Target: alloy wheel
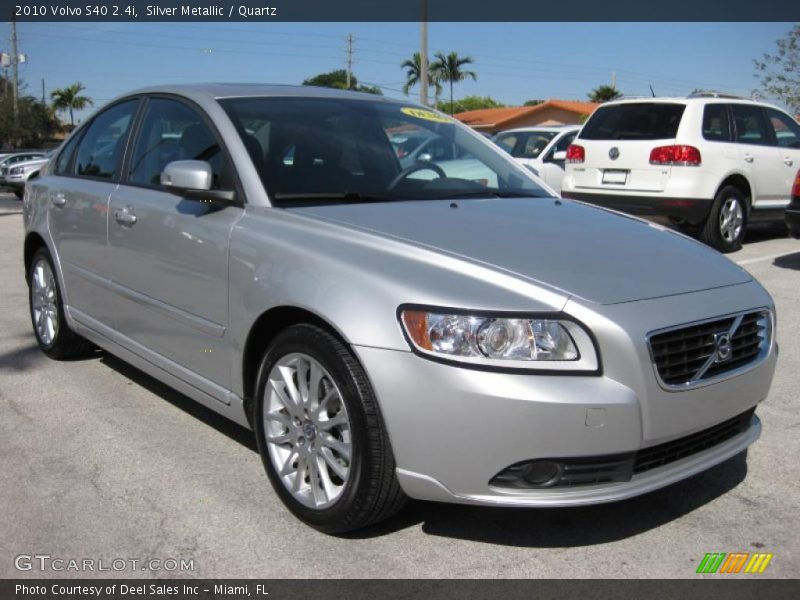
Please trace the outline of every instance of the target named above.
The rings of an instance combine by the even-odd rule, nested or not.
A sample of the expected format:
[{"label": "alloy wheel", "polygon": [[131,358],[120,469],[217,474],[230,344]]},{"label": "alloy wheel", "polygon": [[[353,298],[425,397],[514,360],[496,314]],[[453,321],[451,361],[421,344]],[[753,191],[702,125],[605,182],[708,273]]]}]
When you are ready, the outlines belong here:
[{"label": "alloy wheel", "polygon": [[744,223],[744,214],[741,203],[738,198],[730,197],[724,201],[719,217],[720,234],[725,242],[730,243],[734,242],[739,239]]},{"label": "alloy wheel", "polygon": [[332,377],[316,359],[304,353],[291,353],[281,358],[270,370],[264,400],[264,434],[271,463],[284,486],[297,501],[310,508],[324,509],[333,505],[341,495],[349,479],[353,452],[350,420],[341,394]]},{"label": "alloy wheel", "polygon": [[31,308],[37,335],[44,346],[50,345],[56,337],[58,333],[59,322],[57,289],[54,274],[47,260],[41,258],[34,265],[31,271]]}]

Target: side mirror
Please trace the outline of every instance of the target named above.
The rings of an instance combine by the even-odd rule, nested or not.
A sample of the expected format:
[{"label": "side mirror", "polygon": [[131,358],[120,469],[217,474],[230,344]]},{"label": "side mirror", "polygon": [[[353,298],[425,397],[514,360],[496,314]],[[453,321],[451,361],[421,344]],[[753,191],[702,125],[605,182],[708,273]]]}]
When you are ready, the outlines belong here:
[{"label": "side mirror", "polygon": [[418,156],[417,161],[422,162],[431,162],[433,156],[429,153],[423,152]]},{"label": "side mirror", "polygon": [[191,160],[181,160],[168,163],[160,175],[160,183],[171,192],[191,199],[233,201],[235,196],[233,191],[212,190],[213,173],[210,165],[207,161]]},{"label": "side mirror", "polygon": [[552,157],[552,161],[556,162],[557,161],[565,161],[567,157],[566,154],[566,150],[561,150],[563,151],[558,151],[553,153]]}]

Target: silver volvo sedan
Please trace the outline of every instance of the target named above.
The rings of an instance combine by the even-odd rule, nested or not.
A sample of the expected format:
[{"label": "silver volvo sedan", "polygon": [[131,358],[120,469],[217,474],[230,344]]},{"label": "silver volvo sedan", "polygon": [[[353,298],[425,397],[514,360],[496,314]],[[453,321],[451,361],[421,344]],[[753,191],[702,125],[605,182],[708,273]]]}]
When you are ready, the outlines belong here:
[{"label": "silver volvo sedan", "polygon": [[[76,356],[97,345],[254,432],[267,475],[280,498],[298,518],[327,533],[345,532],[389,517],[410,498],[498,506],[568,506],[621,500],[674,483],[740,453],[761,434],[754,407],[768,395],[777,355],[773,301],[759,283],[728,259],[690,239],[652,223],[558,197],[492,143],[439,112],[375,96],[306,87],[220,84],[160,87],[132,92],[101,109],[72,135],[25,193],[25,260],[33,328],[41,350],[55,359]],[[435,139],[430,151],[404,167],[392,140],[412,134]]]}]

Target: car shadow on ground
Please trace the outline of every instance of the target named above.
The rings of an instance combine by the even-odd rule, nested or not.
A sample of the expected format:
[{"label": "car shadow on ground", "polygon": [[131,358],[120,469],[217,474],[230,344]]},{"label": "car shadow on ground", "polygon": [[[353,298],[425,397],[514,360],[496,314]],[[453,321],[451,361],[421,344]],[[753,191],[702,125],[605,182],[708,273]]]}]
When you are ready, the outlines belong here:
[{"label": "car shadow on ground", "polygon": [[785,225],[778,223],[756,223],[748,228],[744,241],[745,245],[767,241],[775,239],[782,239],[788,237],[788,230]]},{"label": "car shadow on ground", "polygon": [[798,252],[778,257],[773,261],[773,265],[774,265],[780,268],[796,270],[800,270],[800,251]]},{"label": "car shadow on ground", "polygon": [[[382,523],[342,536],[351,539],[366,539],[385,536],[420,524],[423,532],[430,535],[509,546],[530,547],[574,547],[605,543],[637,535],[675,520],[699,508],[732,490],[744,480],[747,470],[746,451],[721,464],[679,483],[643,496],[619,502],[586,507],[522,509],[479,507],[410,500],[398,515]],[[252,432],[228,420],[111,354],[102,352],[100,361],[121,375],[254,452],[258,451]]]}]

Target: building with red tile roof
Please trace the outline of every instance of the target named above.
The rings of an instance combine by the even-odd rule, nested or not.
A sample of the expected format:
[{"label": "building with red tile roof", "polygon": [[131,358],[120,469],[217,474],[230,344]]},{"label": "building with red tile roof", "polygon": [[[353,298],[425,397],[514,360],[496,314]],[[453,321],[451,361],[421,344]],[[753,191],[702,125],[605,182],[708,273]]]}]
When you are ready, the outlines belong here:
[{"label": "building with red tile roof", "polygon": [[483,133],[494,133],[505,130],[519,127],[570,124],[581,124],[600,104],[591,102],[551,99],[534,106],[494,108],[473,110],[455,114],[454,117],[463,123]]}]

